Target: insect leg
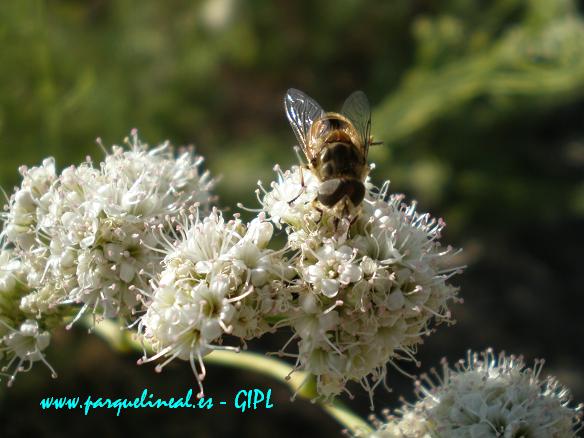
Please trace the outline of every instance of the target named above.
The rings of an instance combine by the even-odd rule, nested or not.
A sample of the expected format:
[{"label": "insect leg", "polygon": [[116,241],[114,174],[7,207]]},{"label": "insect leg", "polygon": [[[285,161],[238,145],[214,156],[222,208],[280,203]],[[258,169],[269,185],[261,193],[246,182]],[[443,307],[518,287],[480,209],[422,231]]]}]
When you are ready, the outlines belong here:
[{"label": "insect leg", "polygon": [[305,166],[301,166],[300,169],[300,173],[301,187],[300,191],[292,200],[288,201],[288,204],[291,206],[302,194],[305,191],[306,187],[303,175],[303,167]]},{"label": "insect leg", "polygon": [[320,215],[317,221],[316,220],[316,224],[319,224],[323,218],[324,213],[323,209],[319,208],[318,206],[314,205],[314,209],[318,212],[319,212]]},{"label": "insect leg", "polygon": [[369,138],[369,146],[383,145],[383,141],[374,141],[374,139],[372,135],[370,135]]},{"label": "insect leg", "polygon": [[335,232],[338,231],[338,227],[340,222],[340,219],[338,217],[334,217],[334,221],[333,223]]}]

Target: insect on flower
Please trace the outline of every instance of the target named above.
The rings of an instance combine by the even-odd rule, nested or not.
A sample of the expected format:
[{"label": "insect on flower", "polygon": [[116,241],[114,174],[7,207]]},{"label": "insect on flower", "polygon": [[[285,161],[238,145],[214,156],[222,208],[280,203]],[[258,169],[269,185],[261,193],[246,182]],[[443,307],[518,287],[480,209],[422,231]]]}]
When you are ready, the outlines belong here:
[{"label": "insect on flower", "polygon": [[361,91],[356,91],[347,98],[340,113],[326,112],[311,98],[298,89],[288,89],[284,101],[286,114],[296,136],[300,146],[308,161],[308,167],[320,182],[316,202],[320,211],[329,210],[337,220],[345,218],[351,222],[355,220],[360,210],[360,206],[365,196],[365,187],[364,182],[370,169],[367,163],[368,148],[372,144],[370,135],[371,121],[371,111],[367,96]]}]

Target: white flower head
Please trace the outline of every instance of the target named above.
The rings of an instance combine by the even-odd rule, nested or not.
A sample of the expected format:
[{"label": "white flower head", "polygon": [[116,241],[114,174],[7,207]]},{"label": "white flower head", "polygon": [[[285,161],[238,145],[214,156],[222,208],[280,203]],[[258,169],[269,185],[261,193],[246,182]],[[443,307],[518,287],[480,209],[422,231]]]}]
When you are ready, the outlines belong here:
[{"label": "white flower head", "polygon": [[[572,407],[569,391],[552,376],[542,377],[543,361],[536,361],[533,368],[527,368],[521,357],[509,356],[502,353],[496,357],[490,349],[480,354],[469,352],[466,361],[458,361],[452,369],[444,359],[442,366],[442,375],[438,381],[425,376],[417,383],[416,390],[419,400],[411,405],[405,405],[397,412],[398,416],[389,416],[386,424],[376,424],[377,430],[371,437],[386,436],[381,434],[385,430],[400,432],[403,438],[450,437],[456,438],[469,437],[496,437],[515,438],[524,437],[547,438],[561,438],[576,437],[581,427],[582,406]],[[412,420],[416,427],[411,427]]]},{"label": "white flower head", "polygon": [[392,415],[388,409],[382,410],[382,418],[381,420],[373,415],[369,418],[373,427],[373,431],[363,430],[357,430],[351,435],[355,438],[436,438],[436,435],[433,435],[428,432],[428,426],[426,420],[420,414],[413,410],[405,412],[399,411],[401,414],[400,416]]},{"label": "white flower head", "polygon": [[31,295],[31,290],[27,283],[26,274],[27,267],[18,257],[14,250],[5,248],[0,247],[0,353],[1,373],[9,376],[8,385],[11,385],[19,372],[28,371],[35,362],[43,362],[50,370],[53,376],[57,375],[44,357],[44,351],[50,343],[50,330],[57,326],[62,325],[64,313],[55,313],[46,317],[28,311],[21,306],[22,301]]},{"label": "white flower head", "polygon": [[366,182],[368,190],[357,217],[343,229],[337,215],[316,202],[319,182],[310,169],[294,167],[290,172],[277,169],[278,179],[260,200],[267,215],[275,224],[286,229],[289,248],[295,253],[291,261],[298,274],[294,287],[297,295],[288,313],[287,323],[292,327],[298,340],[298,367],[316,374],[319,394],[331,398],[344,390],[347,381],[358,381],[369,393],[386,378],[387,364],[401,358],[412,358],[423,336],[430,334],[432,322],[453,322],[447,305],[456,299],[457,291],[447,280],[460,270],[449,266],[448,259],[454,251],[450,248],[442,248],[439,241],[444,222],[416,212],[416,204],[404,204],[402,195],[388,195],[389,182],[378,190]]},{"label": "white flower head", "polygon": [[313,284],[315,293],[321,293],[328,298],[334,298],[338,293],[341,287],[359,281],[362,277],[362,271],[359,265],[354,262],[358,251],[344,244],[337,248],[332,242],[323,244],[314,254],[317,263],[312,264],[308,264],[302,273],[308,283]]},{"label": "white flower head", "polygon": [[140,320],[139,331],[156,352],[151,358],[145,356],[140,362],[149,362],[165,356],[166,361],[157,367],[158,371],[175,358],[189,361],[200,386],[199,396],[203,395],[202,381],[205,375],[203,357],[214,349],[228,349],[237,351],[239,347],[223,346],[225,334],[237,338],[242,342],[259,336],[272,329],[266,317],[281,310],[274,298],[285,286],[287,271],[283,258],[266,247],[272,236],[272,225],[261,216],[247,226],[237,217],[227,222],[218,210],[214,209],[209,215],[201,219],[195,209],[185,214],[174,223],[177,241],[167,246],[161,274],[158,283],[154,289],[146,312]]},{"label": "white flower head", "polygon": [[120,215],[126,217],[131,216],[130,220],[141,221],[176,213],[187,206],[198,203],[201,209],[206,209],[211,201],[210,190],[214,184],[207,170],[201,174],[199,169],[203,161],[202,157],[193,155],[192,150],[184,150],[176,159],[170,144],[166,142],[150,150],[147,145],[140,141],[136,130],[133,129],[131,138],[128,142],[129,150],[119,146],[113,146],[112,153],[107,155],[100,169],[106,183],[99,188],[100,197],[99,202],[103,203],[103,209],[111,218]]},{"label": "white flower head", "polygon": [[11,198],[5,218],[6,230],[3,234],[15,247],[27,269],[28,283],[35,291],[23,299],[22,307],[33,314],[51,312],[63,304],[81,305],[80,309],[72,324],[89,311],[99,317],[131,317],[140,306],[142,297],[151,293],[149,280],[161,271],[158,238],[153,237],[163,229],[169,230],[168,225],[180,211],[195,205],[206,211],[211,200],[210,190],[214,183],[207,172],[201,173],[202,157],[194,156],[191,150],[185,150],[176,158],[168,142],[152,149],[138,139],[137,131],[133,130],[126,149],[115,145],[98,166],[94,166],[89,160],[77,166],[71,166],[56,175],[53,160],[45,160],[42,167],[23,171],[23,183]]},{"label": "white flower head", "polygon": [[4,336],[11,331],[26,318],[19,306],[21,298],[31,291],[26,286],[22,263],[17,257],[13,250],[5,248],[0,244],[0,338]]},{"label": "white flower head", "polygon": [[260,200],[266,213],[276,226],[289,225],[299,229],[304,227],[307,222],[309,223],[318,219],[319,215],[313,208],[312,203],[316,197],[318,192],[318,180],[311,172],[297,166],[295,166],[290,170],[282,171],[279,166],[273,167],[277,174],[277,180],[270,184],[270,190],[266,190],[260,183],[260,195],[262,191],[264,195]]},{"label": "white flower head", "polygon": [[43,161],[42,166],[30,168],[23,166],[19,169],[23,179],[21,185],[11,196],[6,207],[6,211],[2,216],[4,228],[0,236],[0,241],[4,237],[9,241],[13,242],[23,249],[27,250],[33,246],[37,240],[37,231],[39,227],[39,223],[50,207],[50,203],[47,194],[57,179],[54,158],[48,158]]},{"label": "white flower head", "polygon": [[2,351],[7,359],[7,363],[2,368],[2,373],[6,373],[12,371],[9,378],[8,385],[11,386],[18,372],[25,372],[29,370],[35,362],[40,361],[44,363],[49,369],[53,378],[57,377],[56,372],[47,361],[43,352],[48,346],[50,342],[50,333],[40,328],[38,320],[28,319],[21,323],[17,329],[11,329],[9,333],[2,337],[0,351]]}]

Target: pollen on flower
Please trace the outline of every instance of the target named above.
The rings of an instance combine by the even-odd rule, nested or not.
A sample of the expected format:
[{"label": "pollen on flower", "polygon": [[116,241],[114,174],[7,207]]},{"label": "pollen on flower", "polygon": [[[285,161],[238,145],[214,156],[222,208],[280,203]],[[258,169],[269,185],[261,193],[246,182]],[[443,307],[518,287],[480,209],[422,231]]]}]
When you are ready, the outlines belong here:
[{"label": "pollen on flower", "polygon": [[[142,358],[141,363],[164,358],[164,362],[156,367],[159,371],[167,364],[176,358],[189,361],[200,388],[199,396],[203,394],[202,381],[206,373],[202,358],[212,350],[223,349],[238,351],[240,345],[273,329],[267,318],[286,309],[282,306],[289,294],[285,289],[285,284],[290,273],[282,256],[267,247],[272,237],[273,226],[261,215],[247,226],[237,217],[227,222],[218,210],[214,209],[209,215],[201,218],[196,210],[186,211],[174,224],[176,241],[166,243],[162,271],[153,292],[146,312],[140,319],[139,330],[144,340],[151,344],[157,354]],[[236,346],[223,345],[227,335],[239,341]]]},{"label": "pollen on flower", "polygon": [[386,379],[388,364],[397,367],[397,359],[414,360],[416,349],[423,336],[430,334],[432,322],[453,322],[447,304],[457,300],[457,290],[448,280],[461,269],[449,265],[449,258],[455,251],[451,248],[443,248],[439,241],[444,222],[416,212],[416,203],[404,204],[402,195],[388,194],[389,182],[377,189],[367,181],[368,192],[356,220],[343,233],[339,234],[339,222],[332,213],[316,201],[319,182],[309,169],[296,167],[288,171],[277,170],[277,179],[260,198],[265,213],[276,225],[285,227],[288,238],[288,246],[294,255],[290,261],[298,273],[294,285],[295,297],[283,325],[291,326],[298,346],[296,367],[316,374],[319,393],[325,397],[333,397],[346,390],[347,381],[357,381],[370,393]]},{"label": "pollen on flower", "polygon": [[490,350],[478,354],[469,352],[467,358],[456,363],[453,369],[444,359],[441,375],[434,370],[434,378],[424,375],[416,384],[416,392],[419,400],[412,404],[405,404],[393,415],[386,414],[386,421],[373,423],[377,430],[372,434],[357,435],[361,437],[388,437],[421,438],[438,436],[459,438],[472,436],[491,437],[520,437],[563,438],[576,437],[581,429],[582,406],[572,407],[569,391],[552,376],[542,377],[543,361],[536,361],[532,368],[527,368],[522,358],[502,353],[497,356]]}]

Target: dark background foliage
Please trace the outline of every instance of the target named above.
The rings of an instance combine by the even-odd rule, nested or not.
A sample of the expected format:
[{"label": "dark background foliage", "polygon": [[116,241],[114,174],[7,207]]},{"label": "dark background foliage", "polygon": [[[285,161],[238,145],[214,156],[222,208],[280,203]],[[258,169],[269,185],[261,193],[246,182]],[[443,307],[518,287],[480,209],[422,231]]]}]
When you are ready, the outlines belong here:
[{"label": "dark background foliage", "polygon": [[[419,209],[444,218],[448,225],[444,241],[465,248],[461,261],[469,267],[456,281],[466,302],[453,308],[457,326],[441,328],[420,347],[421,371],[409,366],[409,372],[426,371],[444,356],[456,361],[469,348],[480,350],[488,347],[547,360],[546,370],[572,389],[577,401],[584,401],[583,285],[584,167],[584,19],[581,5],[572,0],[468,0],[367,2],[355,0],[296,1],[220,0],[159,2],[146,0],[32,1],[2,1],[0,8],[0,185],[8,192],[19,182],[18,165],[37,165],[45,156],[54,155],[60,168],[102,154],[94,139],[120,144],[132,127],[138,128],[142,139],[152,145],[169,138],[175,145],[194,144],[214,174],[223,176],[217,188],[221,206],[234,208],[237,201],[255,207],[254,189],[258,178],[269,182],[274,164],[294,164],[293,137],[283,114],[282,97],[288,87],[300,88],[319,101],[325,109],[336,109],[354,89],[364,89],[373,105],[373,134],[385,144],[370,151],[374,181],[392,180],[392,189],[419,201]],[[135,366],[136,355],[118,355],[100,340],[79,330],[57,332],[47,357],[61,375],[54,381],[40,364],[0,394],[0,435],[77,436],[92,432],[112,436],[340,436],[338,425],[316,406],[300,400],[291,403],[285,386],[257,375],[213,366],[205,388],[216,399],[229,399],[239,388],[272,386],[276,405],[272,410],[241,414],[231,409],[187,412],[149,411],[124,412],[119,418],[109,411],[95,411],[85,418],[81,412],[41,412],[40,397],[56,395],[136,396],[146,387],[156,394],[178,396],[195,384],[187,364],[175,363],[158,376],[152,366]],[[376,408],[397,407],[399,394],[412,399],[412,385],[404,375],[391,371],[392,394],[380,389],[376,395]],[[251,344],[258,351],[276,351],[286,334]],[[356,400],[343,400],[365,416],[369,400],[355,387]]]}]

